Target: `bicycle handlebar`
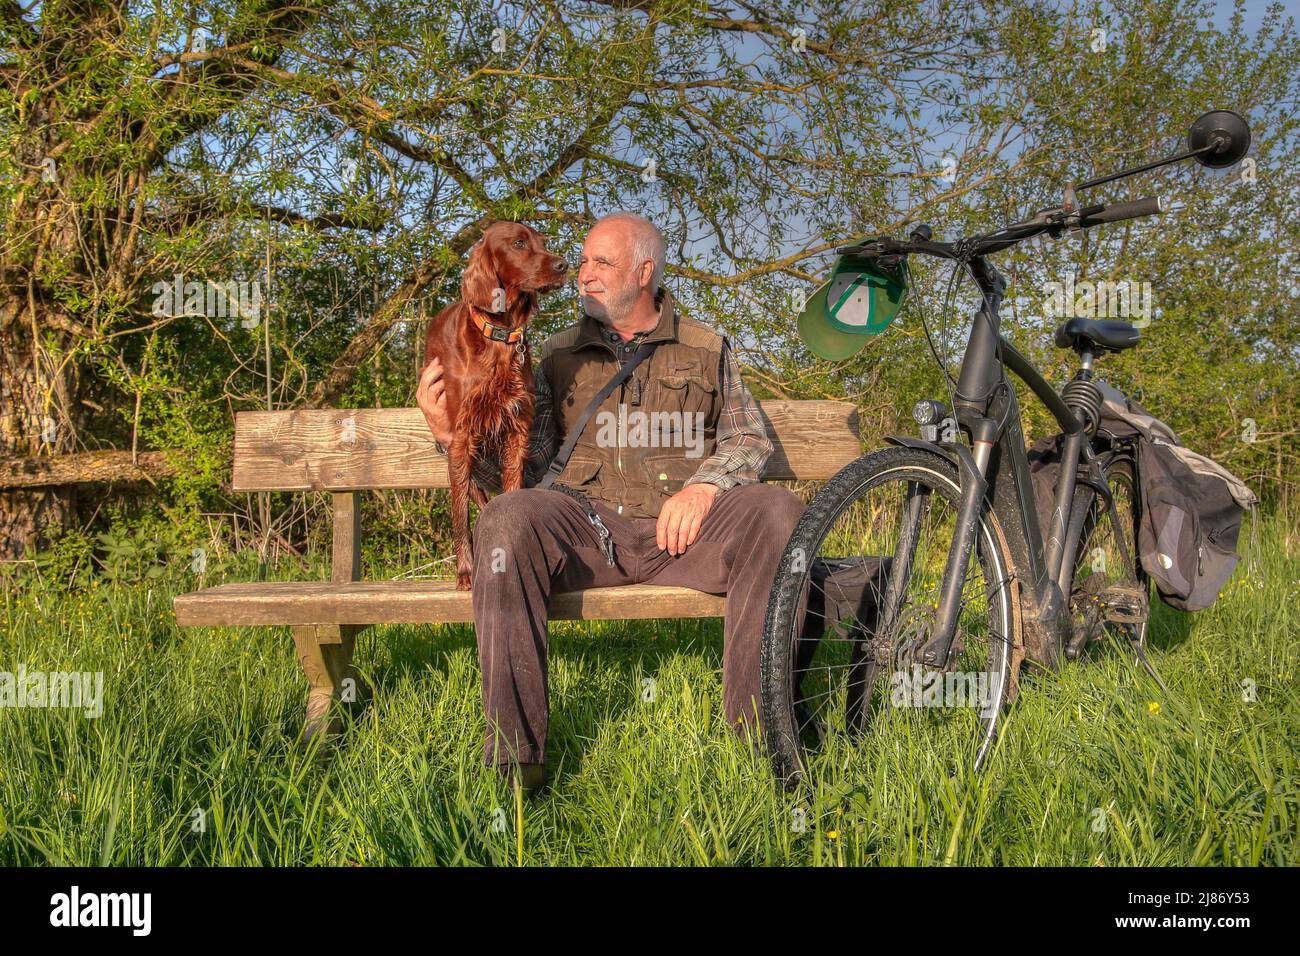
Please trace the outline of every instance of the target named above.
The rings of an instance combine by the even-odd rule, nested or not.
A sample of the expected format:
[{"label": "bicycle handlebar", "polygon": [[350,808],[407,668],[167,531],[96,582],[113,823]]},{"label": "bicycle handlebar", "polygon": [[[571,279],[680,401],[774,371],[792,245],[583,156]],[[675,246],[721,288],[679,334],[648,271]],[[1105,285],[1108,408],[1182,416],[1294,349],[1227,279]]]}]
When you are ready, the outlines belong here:
[{"label": "bicycle handlebar", "polygon": [[852,245],[836,247],[836,254],[854,254],[870,257],[907,255],[917,253],[952,259],[985,255],[1003,250],[1035,236],[1047,233],[1055,237],[1068,228],[1084,229],[1106,223],[1112,223],[1164,212],[1166,207],[1162,197],[1150,197],[1139,200],[1089,206],[1071,213],[1063,207],[1050,207],[1039,211],[1034,217],[988,234],[952,243],[930,241],[931,228],[923,223],[914,228],[909,240],[904,241],[885,236]]},{"label": "bicycle handlebar", "polygon": [[1166,210],[1163,198],[1157,196],[1133,201],[1086,207],[1080,211],[1080,224],[1085,228],[1102,223],[1117,222],[1133,218],[1162,213]]}]

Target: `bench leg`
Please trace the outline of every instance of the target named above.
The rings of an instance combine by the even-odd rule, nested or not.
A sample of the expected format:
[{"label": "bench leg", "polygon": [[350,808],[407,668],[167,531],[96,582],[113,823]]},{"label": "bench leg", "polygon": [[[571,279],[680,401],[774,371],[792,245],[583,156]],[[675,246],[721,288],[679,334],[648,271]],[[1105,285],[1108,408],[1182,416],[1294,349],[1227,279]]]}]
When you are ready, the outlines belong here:
[{"label": "bench leg", "polygon": [[304,746],[323,733],[326,738],[336,735],[342,727],[337,705],[341,703],[350,707],[360,705],[369,692],[352,663],[356,637],[365,625],[291,625],[298,658],[309,685],[305,722],[301,740]]}]

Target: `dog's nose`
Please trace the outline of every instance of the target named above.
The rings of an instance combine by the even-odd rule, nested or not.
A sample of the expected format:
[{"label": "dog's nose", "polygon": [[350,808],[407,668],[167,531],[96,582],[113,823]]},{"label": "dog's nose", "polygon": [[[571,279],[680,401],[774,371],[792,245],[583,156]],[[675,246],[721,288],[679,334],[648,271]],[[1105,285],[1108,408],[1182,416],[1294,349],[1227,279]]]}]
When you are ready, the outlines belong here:
[{"label": "dog's nose", "polygon": [[569,269],[569,263],[565,260],[560,258],[555,261],[554,266],[556,273],[566,273]]}]

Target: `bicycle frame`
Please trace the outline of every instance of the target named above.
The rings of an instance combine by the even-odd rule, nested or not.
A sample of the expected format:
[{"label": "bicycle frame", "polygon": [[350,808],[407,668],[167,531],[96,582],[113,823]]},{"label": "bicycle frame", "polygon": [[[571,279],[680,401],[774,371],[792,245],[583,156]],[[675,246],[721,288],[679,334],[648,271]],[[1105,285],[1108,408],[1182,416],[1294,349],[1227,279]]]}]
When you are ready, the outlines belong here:
[{"label": "bicycle frame", "polygon": [[[1115,510],[1106,475],[1083,424],[1063,399],[1000,333],[1000,304],[1007,282],[984,257],[1043,233],[1056,237],[1066,229],[1080,229],[1161,213],[1165,206],[1158,197],[1080,207],[1077,192],[1190,158],[1209,168],[1223,168],[1240,161],[1250,146],[1250,132],[1243,118],[1229,110],[1205,113],[1191,126],[1185,152],[1066,188],[1062,204],[1039,210],[1033,217],[954,244],[930,242],[930,226],[918,224],[907,243],[883,237],[835,250],[887,257],[894,264],[911,253],[924,253],[965,263],[983,296],[967,345],[954,398],[956,423],[971,437],[971,448],[957,442],[934,443],[898,437],[891,442],[926,447],[956,459],[961,477],[962,496],[933,629],[918,653],[926,665],[945,667],[951,650],[976,527],[985,506],[993,510],[1004,530],[1032,643],[1027,649],[1034,660],[1054,669],[1074,632],[1068,597],[1073,586],[1073,558],[1079,544],[1071,518],[1082,464],[1088,469],[1081,481],[1097,491],[1114,520]],[[1004,383],[1004,368],[1021,378],[1054,415],[1065,434],[1061,468],[1046,543],[1040,532],[1015,391]],[[909,573],[910,562],[895,562],[891,569],[883,620],[888,629]],[[912,541],[921,509],[908,508],[899,542]],[[1091,368],[1091,353],[1081,349],[1085,370]]]},{"label": "bicycle frame", "polygon": [[[970,260],[971,271],[983,296],[962,361],[953,411],[959,426],[972,437],[970,449],[958,442],[932,443],[905,437],[890,438],[891,443],[935,448],[958,460],[962,491],[953,543],[945,570],[934,627],[918,655],[926,665],[945,667],[953,642],[969,560],[979,517],[985,506],[993,510],[1005,532],[1015,576],[1021,583],[1021,600],[1034,659],[1055,668],[1074,631],[1068,598],[1073,582],[1073,555],[1079,542],[1068,540],[1076,488],[1082,482],[1097,490],[1109,505],[1110,492],[1103,469],[1094,455],[1085,428],[1061,396],[1013,345],[1001,335],[999,306],[1006,283],[998,271],[981,256]],[[1040,530],[1016,391],[1004,383],[1003,368],[1018,376],[1050,411],[1065,434],[1061,470],[1046,542]],[[899,592],[904,582],[891,580],[890,592]],[[1087,473],[1080,479],[1080,465],[1087,465]]]}]

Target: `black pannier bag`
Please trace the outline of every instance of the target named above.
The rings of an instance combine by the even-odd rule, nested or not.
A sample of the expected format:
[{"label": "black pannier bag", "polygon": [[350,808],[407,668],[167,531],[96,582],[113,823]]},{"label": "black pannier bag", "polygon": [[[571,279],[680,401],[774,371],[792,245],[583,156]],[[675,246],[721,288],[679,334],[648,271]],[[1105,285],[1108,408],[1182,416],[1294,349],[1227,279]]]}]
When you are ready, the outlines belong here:
[{"label": "black pannier bag", "polygon": [[887,585],[890,559],[873,556],[858,556],[839,558],[815,558],[810,569],[811,584],[806,614],[800,641],[819,640],[827,626],[833,631],[832,639],[867,639],[875,630],[877,613]]},{"label": "black pannier bag", "polygon": [[[1215,600],[1238,562],[1237,543],[1246,510],[1253,510],[1257,498],[1244,483],[1221,465],[1183,446],[1171,427],[1150,414],[1142,405],[1105,383],[1097,382],[1103,396],[1100,431],[1117,439],[1136,438],[1137,474],[1141,504],[1137,546],[1138,558],[1166,604],[1189,612],[1208,608]],[[1046,535],[1060,463],[1060,435],[1035,442],[1029,454],[1040,528]]]},{"label": "black pannier bag", "polygon": [[[871,640],[876,631],[880,607],[887,585],[891,559],[874,556],[854,556],[838,558],[817,558],[811,563],[807,610],[796,646],[794,670],[800,673],[809,667],[819,642],[824,639],[851,643],[850,658],[845,676],[849,686],[846,701],[846,720],[861,711],[869,701],[878,668],[889,663],[874,658]],[[806,701],[795,704],[806,719],[809,715]]]},{"label": "black pannier bag", "polygon": [[811,579],[807,608],[796,649],[795,670],[803,670],[808,666],[820,640],[850,641],[853,645],[850,668],[860,682],[862,678],[860,670],[867,665],[867,645],[876,630],[878,614],[887,584],[891,559],[872,556],[856,556],[839,558],[815,558],[809,570]]}]

